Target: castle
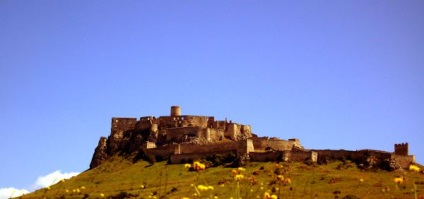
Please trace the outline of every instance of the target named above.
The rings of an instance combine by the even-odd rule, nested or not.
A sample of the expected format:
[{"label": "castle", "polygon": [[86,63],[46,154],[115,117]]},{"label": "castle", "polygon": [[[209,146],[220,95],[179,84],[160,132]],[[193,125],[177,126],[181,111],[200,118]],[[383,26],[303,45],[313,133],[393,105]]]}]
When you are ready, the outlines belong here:
[{"label": "castle", "polygon": [[317,162],[329,159],[338,159],[347,158],[357,162],[363,162],[367,165],[382,164],[386,162],[392,168],[406,168],[415,158],[408,154],[408,144],[395,144],[395,153],[371,150],[350,151],[340,150],[306,150],[300,143],[299,139],[291,139],[285,140],[277,138],[259,137],[252,133],[251,126],[224,120],[216,120],[211,116],[182,115],[180,106],[171,106],[170,116],[162,116],[158,118],[151,116],[142,117],[138,120],[134,118],[112,118],[111,132],[108,138],[101,137],[92,158],[90,169],[99,165],[111,156],[118,154],[141,154],[151,156],[161,160],[167,160],[171,163],[180,163],[203,158],[209,155],[234,153],[248,161],[304,161]]}]

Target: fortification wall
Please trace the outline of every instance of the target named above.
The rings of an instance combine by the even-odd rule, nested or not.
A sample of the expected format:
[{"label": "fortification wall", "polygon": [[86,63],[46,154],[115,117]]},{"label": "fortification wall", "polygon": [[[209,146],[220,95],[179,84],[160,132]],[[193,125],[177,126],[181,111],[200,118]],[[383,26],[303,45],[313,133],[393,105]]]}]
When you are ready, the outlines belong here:
[{"label": "fortification wall", "polygon": [[247,137],[251,137],[252,135],[251,126],[249,125],[241,125],[241,133],[246,135],[250,135]]},{"label": "fortification wall", "polygon": [[269,147],[273,149],[274,150],[284,151],[285,150],[291,150],[293,147],[294,143],[293,141],[289,141],[277,139],[270,139],[266,137],[261,137],[263,138],[252,138],[255,150],[259,151],[263,151]]},{"label": "fortification wall", "polygon": [[135,129],[138,130],[150,130],[153,124],[158,124],[155,122],[156,118],[152,116],[147,116],[145,117],[140,117],[139,121],[138,121],[136,126]]},{"label": "fortification wall", "polygon": [[238,136],[240,133],[241,125],[233,123],[228,123],[227,126],[227,131],[226,129],[224,136],[232,140],[237,141]]},{"label": "fortification wall", "polygon": [[116,118],[112,118],[111,127],[112,131],[126,131],[135,129],[135,126],[137,122],[137,118],[118,118],[114,117]]},{"label": "fortification wall", "polygon": [[194,116],[185,115],[181,116],[163,116],[159,117],[159,129],[173,128],[180,127],[192,127],[196,126],[197,127],[206,128],[208,127],[208,123],[212,123],[213,119],[213,117],[209,117],[205,116]]},{"label": "fortification wall", "polygon": [[224,131],[226,130],[227,122],[225,121],[214,121],[212,125],[212,128],[216,129],[220,129]]},{"label": "fortification wall", "polygon": [[345,150],[315,150],[318,154],[319,159],[327,158],[340,160],[342,159],[346,159],[354,161],[361,161],[367,158],[372,156],[378,159],[379,160],[383,160],[391,158],[391,153],[385,152],[384,151],[368,150],[351,151]]},{"label": "fortification wall", "polygon": [[280,155],[275,152],[271,151],[266,151],[268,152],[251,152],[249,153],[250,159],[250,161],[258,162],[262,162],[275,161],[277,160],[277,156]]},{"label": "fortification wall", "polygon": [[210,128],[206,129],[210,132],[210,137],[211,141],[219,141],[223,139],[224,137],[224,131],[223,129],[219,129]]},{"label": "fortification wall", "polygon": [[174,154],[170,156],[170,162],[173,164],[177,164],[190,162],[196,160],[203,159],[209,156],[217,154],[226,154],[234,152],[237,152],[235,151],[231,151],[232,150],[228,151],[211,152],[207,153],[200,153],[182,154]]},{"label": "fortification wall", "polygon": [[288,160],[296,162],[303,162],[309,160],[313,162],[317,162],[318,154],[317,152],[311,151],[286,151],[284,152],[289,154]]},{"label": "fortification wall", "polygon": [[220,143],[203,145],[189,144],[180,144],[180,148],[181,154],[196,153],[211,153],[221,151],[231,151],[238,150],[240,145],[240,143],[236,142],[229,142],[227,143]]},{"label": "fortification wall", "polygon": [[256,152],[250,152],[249,154],[251,161],[261,162],[276,161],[286,161],[303,162],[309,160],[313,162],[317,162],[318,154],[317,152],[311,151],[291,151],[287,150],[285,151],[276,151]]},{"label": "fortification wall", "polygon": [[406,155],[408,156],[402,155],[393,154],[391,155],[391,159],[392,159],[396,160],[403,169],[408,169],[410,164],[414,162],[415,162],[415,156],[411,155]]},{"label": "fortification wall", "polygon": [[148,155],[158,156],[161,157],[165,157],[169,156],[174,153],[175,149],[178,146],[176,145],[167,145],[169,146],[164,146],[157,148],[155,148],[145,149],[145,153]]},{"label": "fortification wall", "polygon": [[199,127],[180,127],[178,128],[166,129],[166,141],[184,142],[186,137],[193,137],[206,138],[206,136],[203,129]]}]

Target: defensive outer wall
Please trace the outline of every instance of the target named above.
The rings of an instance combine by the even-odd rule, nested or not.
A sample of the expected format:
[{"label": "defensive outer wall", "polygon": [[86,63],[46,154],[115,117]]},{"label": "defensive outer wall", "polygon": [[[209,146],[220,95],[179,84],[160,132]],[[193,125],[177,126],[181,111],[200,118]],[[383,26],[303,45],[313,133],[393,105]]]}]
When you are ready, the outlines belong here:
[{"label": "defensive outer wall", "polygon": [[183,163],[192,160],[204,158],[210,155],[232,153],[242,156],[246,156],[251,161],[298,161],[321,162],[330,159],[348,159],[357,162],[367,162],[371,158],[377,163],[388,160],[395,161],[400,168],[407,168],[416,158],[408,154],[408,143],[396,144],[394,153],[372,150],[347,151],[343,150],[307,150],[302,147],[299,139],[291,139],[285,140],[277,138],[259,137],[252,133],[251,126],[224,120],[220,121],[211,116],[182,115],[180,106],[171,106],[170,116],[162,116],[158,117],[148,116],[138,118],[112,118],[111,127],[111,132],[108,138],[101,137],[93,155],[90,168],[96,167],[113,155],[120,154],[142,154],[146,156],[153,156],[159,159],[167,159],[171,163]]}]

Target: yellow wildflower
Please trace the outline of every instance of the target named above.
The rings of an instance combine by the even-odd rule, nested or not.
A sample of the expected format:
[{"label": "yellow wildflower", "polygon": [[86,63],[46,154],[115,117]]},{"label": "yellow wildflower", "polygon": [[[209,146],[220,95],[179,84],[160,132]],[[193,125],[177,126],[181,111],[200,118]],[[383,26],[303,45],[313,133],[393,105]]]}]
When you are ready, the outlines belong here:
[{"label": "yellow wildflower", "polygon": [[245,171],[245,168],[241,167],[239,167],[238,170],[241,171]]},{"label": "yellow wildflower", "polygon": [[419,172],[420,170],[420,168],[416,165],[410,165],[409,168],[409,170],[415,172]]},{"label": "yellow wildflower", "polygon": [[79,188],[84,189],[85,189],[85,186],[82,186]]},{"label": "yellow wildflower", "polygon": [[209,191],[210,190],[213,190],[215,188],[212,186],[208,186]]},{"label": "yellow wildflower", "polygon": [[197,188],[201,191],[207,191],[209,189],[208,186],[202,185],[198,185]]},{"label": "yellow wildflower", "polygon": [[239,181],[243,179],[244,177],[244,176],[240,174],[236,174],[238,175],[235,175],[234,179],[237,181]]},{"label": "yellow wildflower", "polygon": [[80,191],[78,187],[76,190],[77,193],[80,193]]},{"label": "yellow wildflower", "polygon": [[187,168],[191,168],[191,164],[185,164],[184,167]]},{"label": "yellow wildflower", "polygon": [[266,199],[270,199],[271,197],[271,195],[267,192],[265,192],[264,195],[264,197],[262,198]]},{"label": "yellow wildflower", "polygon": [[102,193],[100,193],[100,197],[103,197],[106,196]]},{"label": "yellow wildflower", "polygon": [[273,194],[272,196],[271,194],[271,199],[277,199],[278,197],[277,196]]},{"label": "yellow wildflower", "polygon": [[146,187],[144,185],[140,185],[140,188],[143,189]]},{"label": "yellow wildflower", "polygon": [[395,179],[394,177],[394,182],[400,184],[402,184],[404,182],[404,178],[402,177],[396,177]]},{"label": "yellow wildflower", "polygon": [[193,166],[194,170],[198,171],[207,169],[206,168],[206,165],[201,163],[197,161],[196,160],[193,164],[192,168]]},{"label": "yellow wildflower", "polygon": [[365,180],[361,178],[360,180],[359,178],[360,183],[363,183],[364,181]]},{"label": "yellow wildflower", "polygon": [[64,191],[67,193],[69,193],[69,190],[67,189]]},{"label": "yellow wildflower", "polygon": [[188,197],[184,197],[181,199],[190,199]]}]

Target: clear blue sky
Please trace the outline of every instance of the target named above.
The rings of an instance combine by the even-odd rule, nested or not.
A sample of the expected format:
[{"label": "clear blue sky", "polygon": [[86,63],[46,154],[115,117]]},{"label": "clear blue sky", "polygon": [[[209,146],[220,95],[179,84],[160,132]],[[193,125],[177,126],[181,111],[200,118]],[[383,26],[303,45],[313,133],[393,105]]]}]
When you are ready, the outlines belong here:
[{"label": "clear blue sky", "polygon": [[393,152],[393,143],[406,142],[410,143],[410,153],[416,155],[418,162],[424,163],[424,26],[424,1],[375,1],[371,0],[321,1],[76,1],[42,1],[0,0],[0,154],[1,160],[0,187],[12,187],[29,189],[37,178],[57,170],[82,172],[87,169],[100,136],[109,136],[111,116],[131,117],[168,115],[170,105],[181,105],[183,114],[211,115],[218,119],[227,118],[239,123],[250,124],[254,133],[287,139],[297,137],[306,148],[355,149],[369,148]]}]

